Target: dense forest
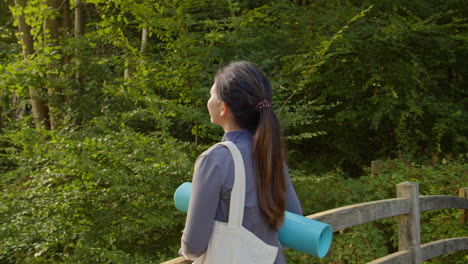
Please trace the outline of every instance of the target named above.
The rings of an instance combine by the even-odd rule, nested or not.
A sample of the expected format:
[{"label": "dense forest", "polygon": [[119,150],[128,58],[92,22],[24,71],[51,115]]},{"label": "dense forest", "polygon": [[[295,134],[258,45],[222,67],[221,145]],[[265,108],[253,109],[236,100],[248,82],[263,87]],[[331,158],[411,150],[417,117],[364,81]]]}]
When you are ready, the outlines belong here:
[{"label": "dense forest", "polygon": [[[349,204],[395,197],[395,184],[407,180],[419,182],[421,194],[454,194],[468,183],[467,147],[468,121],[468,6],[464,0],[345,0],[112,0],[0,0],[0,263],[156,263],[176,257],[185,218],[173,205],[173,191],[183,182],[190,181],[195,158],[208,147],[222,138],[222,128],[210,124],[206,104],[215,71],[232,61],[246,60],[257,64],[271,80],[274,93],[273,105],[281,120],[288,149],[288,166],[306,215]],[[290,250],[285,253],[289,263],[364,263],[398,250],[394,219],[387,219],[340,231],[335,237],[329,255],[321,260]],[[459,210],[441,210],[422,213],[422,242],[466,235],[467,225],[458,223]],[[466,263],[466,251],[436,258],[430,263]],[[379,174],[371,175],[368,167],[372,160],[382,160]]]}]

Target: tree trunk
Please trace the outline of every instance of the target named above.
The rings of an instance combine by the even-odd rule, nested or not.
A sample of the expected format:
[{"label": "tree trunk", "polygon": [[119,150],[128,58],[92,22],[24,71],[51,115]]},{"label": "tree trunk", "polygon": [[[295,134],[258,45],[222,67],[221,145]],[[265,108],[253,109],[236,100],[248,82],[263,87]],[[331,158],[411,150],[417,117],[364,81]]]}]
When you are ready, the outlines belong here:
[{"label": "tree trunk", "polygon": [[124,75],[124,79],[126,79],[130,78],[131,75],[130,62],[128,59],[126,59],[125,64]]},{"label": "tree trunk", "polygon": [[85,21],[83,9],[83,4],[81,0],[75,0],[75,37],[77,38],[84,35],[85,31]]},{"label": "tree trunk", "polygon": [[[85,33],[85,24],[84,5],[81,0],[75,0],[74,5],[74,33],[75,39],[78,44]],[[77,101],[83,92],[82,83],[83,75],[80,71],[81,67],[81,59],[79,54],[79,50],[77,47],[75,50],[75,59],[77,71],[76,70],[75,78],[77,90]],[[81,124],[81,118],[75,119],[75,124],[77,125]]]},{"label": "tree trunk", "polygon": [[[69,0],[63,0],[63,1],[60,7],[60,12],[62,17],[61,26],[62,24],[61,32],[61,36],[66,37],[68,38],[72,33],[72,25],[73,27],[72,20],[70,2]],[[70,101],[71,99],[71,95],[70,93],[66,93],[66,89],[61,97],[62,102],[66,103]],[[66,53],[61,61],[62,65],[69,64],[71,60],[71,55]],[[72,78],[71,75],[70,78]]]},{"label": "tree trunk", "polygon": [[62,23],[64,31],[64,35],[66,35],[66,36],[71,33],[72,24],[72,20],[70,4],[69,0],[62,0],[64,1],[62,5],[60,6],[60,10],[59,10],[62,16]]},{"label": "tree trunk", "polygon": [[[142,30],[142,40],[140,48],[140,50],[142,54],[146,52],[148,43],[149,35],[149,31],[147,27],[144,27]],[[124,79],[129,79],[132,74],[132,69],[131,65],[133,64],[131,62],[128,58],[125,62],[126,68],[125,66],[124,73]]]},{"label": "tree trunk", "polygon": [[[48,14],[44,21],[44,31],[45,33],[46,45],[51,46],[58,46],[59,36],[59,29],[61,26],[61,17],[59,14],[59,10],[62,0],[47,0],[47,5],[54,14]],[[57,74],[53,73],[47,74],[48,80],[49,109],[50,125],[51,130],[55,130],[59,126],[59,122],[60,118],[58,109],[63,101],[62,100],[62,89],[56,85]],[[51,72],[59,65],[55,62],[50,62],[47,66]]]},{"label": "tree trunk", "polygon": [[149,36],[149,31],[147,27],[144,27],[142,30],[142,38],[141,49],[141,53],[145,53],[147,49],[148,42]]},{"label": "tree trunk", "polygon": [[12,119],[14,120],[18,120],[20,115],[19,102],[19,98],[16,93],[17,92],[13,92],[11,97],[12,105]]},{"label": "tree trunk", "polygon": [[[85,19],[83,9],[83,4],[81,0],[75,0],[75,8],[74,12],[75,18],[74,32],[75,38],[77,41],[84,35],[85,31]],[[81,92],[81,87],[82,75],[79,70],[76,73],[75,77],[79,92]],[[80,61],[78,57],[78,56],[76,56],[77,66],[78,66],[77,69],[80,69],[79,65]],[[78,50],[75,50],[75,55],[77,55]]]},{"label": "tree trunk", "polygon": [[[28,24],[27,24],[23,15],[23,9],[26,8],[27,2],[26,0],[15,0],[15,6],[21,9],[17,16],[18,24],[19,35],[21,40],[23,53],[25,59],[30,58],[28,57],[34,53],[34,46],[33,39],[30,32],[30,28]],[[48,108],[45,102],[40,99],[39,93],[37,89],[33,87],[29,87],[29,91],[30,93],[32,110],[35,121],[36,128],[40,128],[43,126],[47,128],[50,128],[48,120]]]}]

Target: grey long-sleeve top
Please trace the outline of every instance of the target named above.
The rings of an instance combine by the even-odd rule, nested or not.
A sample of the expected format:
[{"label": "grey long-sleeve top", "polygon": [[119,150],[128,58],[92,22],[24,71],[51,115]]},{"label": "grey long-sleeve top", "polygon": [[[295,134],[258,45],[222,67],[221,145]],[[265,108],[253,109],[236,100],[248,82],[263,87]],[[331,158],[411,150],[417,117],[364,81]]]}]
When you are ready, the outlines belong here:
[{"label": "grey long-sleeve top", "polygon": [[[181,240],[181,247],[180,254],[191,260],[195,259],[206,251],[211,234],[214,221],[228,222],[230,196],[234,180],[234,165],[232,157],[228,149],[221,145],[214,145],[199,156],[196,160],[192,182],[192,189],[186,223]],[[252,134],[246,130],[226,132],[222,141],[231,141],[239,148],[244,161],[246,180],[246,194],[243,221],[242,225],[268,244],[279,247],[278,254],[274,263],[279,264],[286,263],[278,237],[278,233],[269,225],[258,204],[256,187],[255,172],[252,160]],[[302,209],[292,184],[286,167],[286,210],[297,214],[302,215]]]}]

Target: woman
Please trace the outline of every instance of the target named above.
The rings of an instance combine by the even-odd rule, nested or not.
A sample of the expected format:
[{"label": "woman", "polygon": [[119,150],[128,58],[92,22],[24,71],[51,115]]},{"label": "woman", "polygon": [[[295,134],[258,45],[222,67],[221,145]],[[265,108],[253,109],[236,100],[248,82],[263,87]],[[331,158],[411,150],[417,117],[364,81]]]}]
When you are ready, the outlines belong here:
[{"label": "woman", "polygon": [[[225,133],[222,141],[231,141],[238,147],[242,155],[245,167],[246,189],[243,226],[267,244],[281,248],[278,238],[278,230],[283,221],[285,210],[302,215],[302,210],[290,180],[285,161],[285,154],[279,122],[271,106],[272,92],[270,84],[263,72],[250,63],[246,62],[234,62],[222,69],[216,74],[207,105],[210,116],[211,122],[221,126]],[[189,210],[187,216],[185,229],[182,236],[180,254],[193,261],[206,251],[210,237],[214,219],[223,222],[228,221],[230,196],[234,179],[234,166],[232,157],[228,149],[219,145],[214,145],[198,157],[195,164]],[[278,250],[275,263],[286,263],[282,250]]]}]

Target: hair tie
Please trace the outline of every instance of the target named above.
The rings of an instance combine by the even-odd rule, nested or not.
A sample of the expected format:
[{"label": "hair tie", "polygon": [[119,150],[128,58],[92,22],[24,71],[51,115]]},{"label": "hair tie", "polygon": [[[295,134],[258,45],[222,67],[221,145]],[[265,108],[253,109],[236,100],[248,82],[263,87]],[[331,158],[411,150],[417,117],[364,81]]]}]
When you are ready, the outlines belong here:
[{"label": "hair tie", "polygon": [[262,100],[256,105],[255,110],[259,112],[265,108],[271,107],[271,105],[268,100],[264,99]]}]

